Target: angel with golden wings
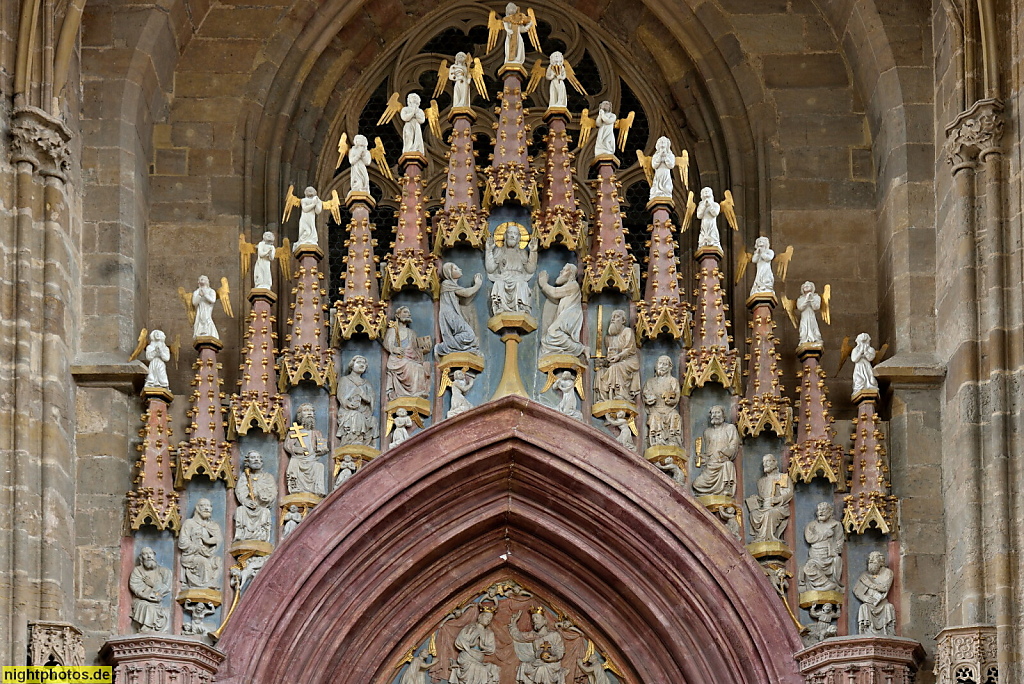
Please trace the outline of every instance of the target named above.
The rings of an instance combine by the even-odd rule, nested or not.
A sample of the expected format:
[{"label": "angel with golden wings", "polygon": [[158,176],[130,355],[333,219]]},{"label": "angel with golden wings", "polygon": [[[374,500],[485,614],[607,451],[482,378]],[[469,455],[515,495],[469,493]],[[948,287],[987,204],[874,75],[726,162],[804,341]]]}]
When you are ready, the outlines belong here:
[{"label": "angel with golden wings", "polygon": [[522,34],[527,33],[535,50],[541,51],[535,15],[532,9],[528,9],[525,14],[521,12],[519,7],[515,3],[509,2],[506,6],[505,18],[499,19],[494,11],[490,12],[488,23],[489,33],[487,47],[488,53],[495,47],[499,33],[504,30],[505,34],[504,49],[505,64],[524,64],[526,55],[525,46]]},{"label": "angel with golden wings", "polygon": [[438,107],[436,101],[432,101],[430,107],[425,110],[421,108],[421,99],[418,93],[408,93],[405,107],[400,105],[399,94],[394,92],[388,102],[385,111],[378,120],[377,125],[383,125],[390,122],[397,113],[404,123],[403,128],[403,156],[409,154],[425,155],[425,150],[422,129],[423,122],[429,122],[431,131],[437,138],[441,138]]},{"label": "angel with golden wings", "polygon": [[678,159],[671,150],[671,141],[667,136],[662,136],[657,140],[654,154],[650,157],[645,157],[641,151],[637,150],[637,156],[644,170],[651,187],[649,196],[651,200],[658,198],[672,198],[674,189],[672,170],[678,167],[682,173],[682,177],[685,183],[686,177],[685,169],[688,165],[688,153],[684,150]]},{"label": "angel with golden wings", "polygon": [[[620,150],[624,150],[628,135],[636,113],[631,111],[628,116],[622,119],[618,119],[617,115],[613,112],[611,102],[606,100],[601,103],[595,118],[590,118],[588,109],[583,110],[580,121],[580,135],[579,146],[583,148],[595,127],[597,131],[594,152],[595,156],[614,156],[617,143]],[[618,129],[618,140],[616,141],[615,129]]]},{"label": "angel with golden wings", "polygon": [[221,277],[221,285],[216,291],[211,287],[208,276],[201,275],[198,280],[198,286],[192,293],[188,293],[183,287],[178,287],[178,294],[186,308],[190,321],[193,325],[193,338],[206,337],[219,338],[218,331],[212,319],[213,308],[216,301],[220,300],[223,310],[229,317],[233,317],[233,312],[230,302],[230,288],[226,277]]},{"label": "angel with golden wings", "polygon": [[454,83],[452,105],[453,109],[467,109],[471,107],[470,80],[475,84],[478,94],[485,99],[488,97],[483,77],[484,73],[479,58],[471,58],[466,52],[460,52],[456,55],[454,64],[449,68],[447,60],[443,60],[438,70],[438,78],[432,98],[437,98],[444,90],[448,81]]},{"label": "angel with golden wings", "polygon": [[[725,191],[725,197],[721,203],[715,202],[712,188],[706,187],[701,189],[701,200],[695,209],[697,219],[701,221],[701,226],[698,238],[698,247],[714,247],[721,250],[722,246],[717,221],[719,214],[723,212],[732,230],[738,230],[738,224],[735,213],[735,205],[731,191]],[[689,215],[689,206],[686,214]]]},{"label": "angel with golden wings", "polygon": [[566,79],[580,95],[588,95],[582,84],[578,79],[570,63],[566,62],[562,53],[556,51],[551,54],[549,61],[549,66],[545,69],[540,58],[535,63],[526,90],[527,95],[532,94],[544,77],[549,81],[549,94],[548,109],[567,109],[567,93],[565,83]]},{"label": "angel with golden wings", "polygon": [[318,197],[315,188],[307,187],[304,192],[304,197],[300,199],[294,195],[294,185],[290,185],[286,194],[282,223],[286,223],[289,219],[293,209],[297,207],[301,209],[301,215],[299,223],[299,233],[295,245],[295,249],[302,245],[318,245],[318,240],[316,224],[316,217],[325,209],[329,210],[337,223],[341,224],[341,216],[340,212],[341,202],[336,190],[332,191],[332,200],[323,201]]},{"label": "angel with golden wings", "polygon": [[252,256],[256,255],[256,264],[253,270],[253,285],[254,289],[272,290],[272,261],[276,256],[280,266],[282,278],[290,281],[291,252],[290,243],[286,237],[281,247],[274,247],[275,235],[269,231],[264,233],[262,241],[255,244],[247,243],[244,234],[239,234],[239,249],[242,274],[248,273],[250,267]]}]

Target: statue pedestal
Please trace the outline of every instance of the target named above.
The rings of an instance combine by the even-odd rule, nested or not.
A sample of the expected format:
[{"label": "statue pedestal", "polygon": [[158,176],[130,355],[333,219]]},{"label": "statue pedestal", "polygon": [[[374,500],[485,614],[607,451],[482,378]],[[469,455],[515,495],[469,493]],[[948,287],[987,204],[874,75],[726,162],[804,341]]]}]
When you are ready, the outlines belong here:
[{"label": "statue pedestal", "polygon": [[530,315],[523,312],[502,312],[491,317],[488,322],[488,328],[493,332],[501,334],[501,340],[505,345],[504,365],[501,378],[491,400],[510,395],[521,396],[528,399],[528,395],[523,384],[519,370],[518,355],[518,347],[523,335],[535,331],[537,327],[537,321]]},{"label": "statue pedestal", "polygon": [[667,458],[670,459],[677,465],[685,471],[688,463],[688,458],[683,447],[672,445],[655,445],[647,448],[644,452],[644,457],[649,461],[662,461]]},{"label": "statue pedestal", "polygon": [[229,550],[230,555],[237,558],[242,557],[249,557],[257,555],[269,555],[275,547],[269,542],[254,540],[243,540],[234,542],[230,545]]},{"label": "statue pedestal", "polygon": [[636,416],[638,412],[634,402],[626,400],[605,400],[593,404],[592,413],[593,417],[602,418],[607,414],[621,411],[625,412],[631,416]]},{"label": "statue pedestal", "polygon": [[424,417],[429,417],[431,414],[430,400],[420,397],[398,397],[388,402],[385,408],[385,412],[393,414],[400,409],[404,409],[411,415],[415,414]]},{"label": "statue pedestal", "polygon": [[840,607],[844,602],[844,596],[842,592],[838,591],[806,591],[799,594],[799,604],[801,608],[808,608],[814,605],[829,603]]},{"label": "statue pedestal", "polygon": [[556,381],[557,371],[567,370],[573,372],[576,376],[576,383],[581,397],[583,396],[582,379],[582,374],[589,367],[577,357],[565,354],[550,354],[541,357],[538,363],[538,369],[547,374],[547,380],[540,394],[542,394],[550,389]]},{"label": "statue pedestal", "polygon": [[842,682],[846,684],[873,684],[881,682],[912,682],[917,671],[925,656],[924,648],[914,640],[896,637],[878,637],[848,636],[830,638],[793,654],[800,670],[808,682]]},{"label": "statue pedestal", "polygon": [[282,512],[286,511],[290,506],[295,505],[300,509],[304,518],[309,509],[314,507],[322,501],[323,497],[315,494],[304,492],[285,495],[281,500],[280,505]]},{"label": "statue pedestal", "polygon": [[103,645],[100,654],[103,661],[113,666],[116,680],[120,682],[144,682],[148,684],[173,684],[184,681],[196,684],[208,684],[212,681],[225,659],[224,653],[196,639],[162,634],[141,634],[139,635],[113,637]]},{"label": "statue pedestal", "polygon": [[879,397],[879,391],[876,389],[863,389],[852,396],[852,401],[856,404],[860,404],[869,401],[878,401]]},{"label": "statue pedestal", "polygon": [[334,466],[332,477],[336,477],[341,463],[346,455],[351,456],[358,468],[372,460],[380,454],[379,450],[369,446],[361,445],[346,445],[336,448],[333,454]]},{"label": "statue pedestal", "polygon": [[442,373],[448,372],[449,370],[460,369],[464,371],[472,370],[480,372],[484,369],[485,365],[483,357],[477,354],[469,352],[457,352],[441,356],[438,361],[438,370]]},{"label": "statue pedestal", "polygon": [[764,541],[762,542],[754,542],[746,544],[747,551],[756,559],[768,558],[776,558],[786,560],[793,556],[793,552],[784,542],[776,541]]}]

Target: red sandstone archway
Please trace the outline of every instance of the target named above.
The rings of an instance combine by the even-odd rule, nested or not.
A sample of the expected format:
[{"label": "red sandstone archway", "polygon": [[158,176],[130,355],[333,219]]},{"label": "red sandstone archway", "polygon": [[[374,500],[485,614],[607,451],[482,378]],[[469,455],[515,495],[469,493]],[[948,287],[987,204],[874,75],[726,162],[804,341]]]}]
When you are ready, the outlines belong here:
[{"label": "red sandstone archway", "polygon": [[614,647],[631,681],[653,684],[796,684],[801,681],[791,654],[801,646],[788,615],[756,563],[701,506],[657,470],[610,439],[536,403],[510,397],[483,406],[418,435],[373,462],[317,508],[277,550],[248,591],[218,645],[229,657],[217,681],[364,684],[385,680],[402,653],[427,633],[451,605],[492,578],[513,575],[569,610],[584,629]]}]

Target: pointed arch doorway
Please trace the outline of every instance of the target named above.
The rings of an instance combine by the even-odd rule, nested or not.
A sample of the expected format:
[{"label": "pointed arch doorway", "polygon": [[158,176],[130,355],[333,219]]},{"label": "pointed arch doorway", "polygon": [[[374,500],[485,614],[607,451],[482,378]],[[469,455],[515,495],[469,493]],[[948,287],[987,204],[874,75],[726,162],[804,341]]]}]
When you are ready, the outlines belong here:
[{"label": "pointed arch doorway", "polygon": [[403,655],[423,642],[451,609],[497,581],[518,581],[568,616],[618,664],[624,681],[657,684],[796,684],[802,681],[791,654],[801,647],[791,620],[757,564],[701,506],[653,467],[610,440],[541,405],[507,396],[423,432],[377,459],[325,501],[278,548],[245,595],[217,647],[228,655],[218,682],[380,683],[393,681]]}]

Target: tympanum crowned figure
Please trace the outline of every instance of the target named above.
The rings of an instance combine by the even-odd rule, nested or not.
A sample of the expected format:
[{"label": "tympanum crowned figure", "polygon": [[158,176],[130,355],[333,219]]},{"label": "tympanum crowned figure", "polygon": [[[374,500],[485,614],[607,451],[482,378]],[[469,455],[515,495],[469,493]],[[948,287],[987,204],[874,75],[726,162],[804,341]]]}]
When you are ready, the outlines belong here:
[{"label": "tympanum crowned figure", "polygon": [[564,684],[566,671],[562,666],[562,659],[565,654],[564,639],[558,631],[549,627],[548,619],[541,608],[535,608],[530,611],[531,630],[527,632],[520,631],[517,625],[522,612],[513,613],[509,626],[509,631],[512,638],[515,653],[520,662],[516,672],[516,684]]}]

